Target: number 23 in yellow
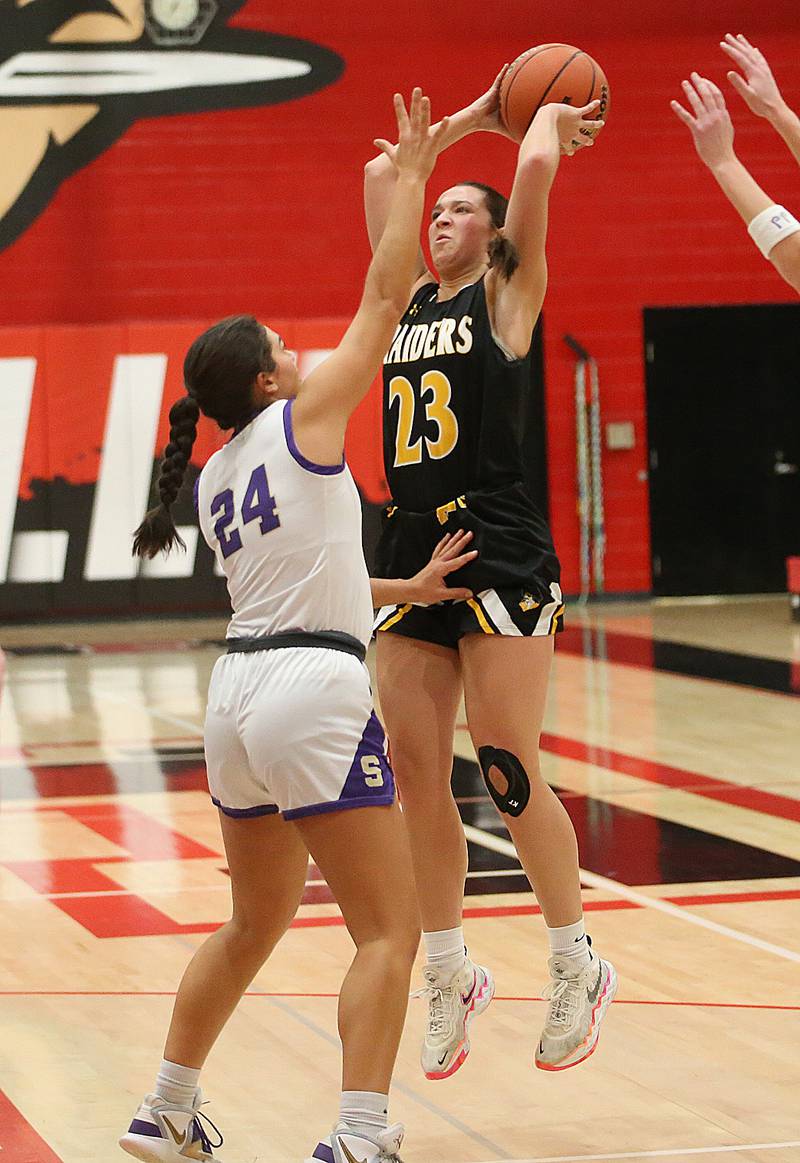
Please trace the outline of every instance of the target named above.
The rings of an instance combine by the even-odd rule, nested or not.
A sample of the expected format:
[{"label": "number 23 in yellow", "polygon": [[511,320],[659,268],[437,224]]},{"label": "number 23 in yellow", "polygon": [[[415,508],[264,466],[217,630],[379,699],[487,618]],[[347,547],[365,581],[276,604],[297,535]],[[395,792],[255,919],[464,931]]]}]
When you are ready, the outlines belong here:
[{"label": "number 23 in yellow", "polygon": [[431,370],[424,373],[421,382],[420,403],[429,392],[433,398],[425,402],[425,418],[437,424],[438,432],[436,439],[421,436],[411,444],[416,402],[413,386],[407,378],[400,376],[393,377],[389,384],[389,409],[399,400],[399,409],[396,432],[395,468],[422,462],[422,445],[424,440],[429,456],[433,459],[443,459],[452,452],[458,440],[459,430],[456,415],[449,406],[452,394],[450,382],[441,371]]}]

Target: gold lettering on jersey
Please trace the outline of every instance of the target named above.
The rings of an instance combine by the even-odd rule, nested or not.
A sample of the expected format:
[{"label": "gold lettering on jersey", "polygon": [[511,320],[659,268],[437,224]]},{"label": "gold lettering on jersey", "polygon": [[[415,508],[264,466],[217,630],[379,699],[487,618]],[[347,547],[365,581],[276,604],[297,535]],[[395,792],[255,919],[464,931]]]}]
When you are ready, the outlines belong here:
[{"label": "gold lettering on jersey", "polygon": [[456,345],[456,352],[460,354],[464,354],[470,351],[473,345],[472,328],[472,317],[465,315],[460,320],[458,326],[459,341]]},{"label": "gold lettering on jersey", "polygon": [[401,363],[414,362],[422,358],[428,359],[443,355],[466,354],[473,348],[472,317],[466,314],[459,320],[451,318],[416,324],[405,323],[397,328],[384,363],[388,365]]},{"label": "gold lettering on jersey", "polygon": [[430,457],[435,460],[442,459],[451,453],[457,442],[459,431],[458,420],[450,407],[452,391],[448,378],[441,371],[432,370],[424,373],[421,384],[423,397],[431,392],[432,398],[425,406],[426,420],[435,422],[438,428],[438,435],[435,441],[426,437],[426,445]]},{"label": "gold lettering on jersey", "polygon": [[399,402],[395,441],[396,450],[395,467],[399,467],[422,463],[422,437],[418,438],[412,445],[411,440],[415,410],[415,400],[413,386],[404,376],[394,376],[389,383],[389,410],[393,407],[395,400]]},{"label": "gold lettering on jersey", "polygon": [[449,380],[440,370],[429,370],[422,375],[418,402],[412,383],[404,376],[393,376],[389,383],[389,410],[397,400],[399,405],[395,434],[395,468],[422,463],[423,437],[419,437],[412,443],[417,407],[421,407],[426,395],[432,398],[424,403],[425,420],[438,426],[435,440],[425,434],[424,443],[431,459],[442,459],[450,454],[456,446],[459,434],[458,420],[450,405],[452,392]]},{"label": "gold lettering on jersey", "polygon": [[467,508],[466,503],[465,496],[463,495],[441,506],[436,509],[436,515],[439,523],[443,525],[447,523],[448,517],[450,513],[455,512],[457,508]]}]

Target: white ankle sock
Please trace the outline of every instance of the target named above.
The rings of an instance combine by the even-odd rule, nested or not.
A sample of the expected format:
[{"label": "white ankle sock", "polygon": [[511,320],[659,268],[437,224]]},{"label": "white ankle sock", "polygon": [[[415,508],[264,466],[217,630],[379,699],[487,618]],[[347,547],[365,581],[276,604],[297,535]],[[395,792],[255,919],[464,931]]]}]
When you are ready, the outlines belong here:
[{"label": "white ankle sock", "polygon": [[185,1067],[167,1060],[162,1060],[157,1079],[154,1094],[168,1102],[173,1102],[180,1106],[191,1107],[199,1089],[199,1084],[200,1069]]},{"label": "white ankle sock", "polygon": [[423,933],[428,964],[434,967],[441,973],[443,978],[450,980],[464,965],[466,958],[466,953],[464,942],[463,928],[459,927],[448,930]]},{"label": "white ankle sock", "polygon": [[388,1125],[388,1095],[375,1092],[343,1091],[341,1095],[339,1121],[352,1130],[365,1130],[374,1136],[375,1132],[386,1129]]},{"label": "white ankle sock", "polygon": [[584,920],[582,919],[574,924],[555,928],[547,928],[548,936],[552,955],[566,958],[578,968],[582,969],[591,962],[592,956],[590,944],[585,931]]}]

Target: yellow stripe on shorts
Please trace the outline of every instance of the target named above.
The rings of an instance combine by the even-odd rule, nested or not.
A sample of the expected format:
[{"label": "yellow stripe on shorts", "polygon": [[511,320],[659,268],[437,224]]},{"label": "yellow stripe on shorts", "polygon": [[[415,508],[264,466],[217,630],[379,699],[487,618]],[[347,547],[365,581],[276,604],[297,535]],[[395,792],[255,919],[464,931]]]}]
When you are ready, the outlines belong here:
[{"label": "yellow stripe on shorts", "polygon": [[474,599],[467,599],[467,605],[472,609],[475,614],[479,624],[484,633],[489,634],[495,634],[495,631],[488,621],[485,613],[478,601]]},{"label": "yellow stripe on shorts", "polygon": [[412,604],[410,603],[399,608],[397,612],[381,625],[377,627],[377,631],[383,631],[387,630],[396,624],[412,609]]},{"label": "yellow stripe on shorts", "polygon": [[558,622],[559,618],[562,618],[565,612],[565,605],[561,605],[553,616],[550,628],[548,634],[552,636],[557,633]]}]

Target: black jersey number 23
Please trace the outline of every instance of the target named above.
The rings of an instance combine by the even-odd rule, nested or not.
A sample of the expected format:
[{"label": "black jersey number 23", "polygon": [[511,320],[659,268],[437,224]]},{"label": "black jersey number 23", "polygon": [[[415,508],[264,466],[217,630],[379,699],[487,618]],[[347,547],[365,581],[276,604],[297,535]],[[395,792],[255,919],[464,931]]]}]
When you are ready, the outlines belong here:
[{"label": "black jersey number 23", "polygon": [[[454,449],[458,440],[459,431],[458,420],[450,405],[452,394],[450,381],[440,370],[428,370],[422,376],[418,400],[411,382],[403,376],[395,376],[390,380],[388,406],[390,410],[397,399],[399,406],[395,438],[395,468],[421,463],[423,456],[423,441],[430,458],[437,460],[447,457]],[[437,436],[432,440],[427,434],[412,441],[415,424],[415,409],[424,407],[426,421],[434,423],[437,428]]]}]

